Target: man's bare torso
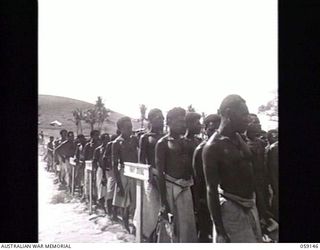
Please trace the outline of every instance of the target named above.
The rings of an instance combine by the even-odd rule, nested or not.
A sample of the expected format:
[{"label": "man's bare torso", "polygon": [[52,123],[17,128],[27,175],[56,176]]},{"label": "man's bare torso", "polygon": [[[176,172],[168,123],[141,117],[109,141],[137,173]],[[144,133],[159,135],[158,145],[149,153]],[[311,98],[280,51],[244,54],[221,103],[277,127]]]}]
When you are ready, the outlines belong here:
[{"label": "man's bare torso", "polygon": [[191,178],[192,174],[192,154],[190,154],[189,148],[185,138],[176,139],[170,136],[166,136],[160,139],[159,143],[164,144],[163,148],[165,151],[164,153],[165,157],[165,161],[164,172],[170,176],[179,179],[185,179],[187,180]]},{"label": "man's bare torso", "polygon": [[[214,155],[217,159],[212,159],[217,162],[218,166],[219,180],[220,188],[227,192],[237,195],[244,198],[253,198],[254,187],[253,180],[253,169],[250,157],[235,143],[230,140],[230,138],[222,136],[216,132],[209,140],[206,145],[203,153],[208,153],[210,158],[210,153],[214,150],[216,151]],[[210,179],[209,175],[206,179]]]}]

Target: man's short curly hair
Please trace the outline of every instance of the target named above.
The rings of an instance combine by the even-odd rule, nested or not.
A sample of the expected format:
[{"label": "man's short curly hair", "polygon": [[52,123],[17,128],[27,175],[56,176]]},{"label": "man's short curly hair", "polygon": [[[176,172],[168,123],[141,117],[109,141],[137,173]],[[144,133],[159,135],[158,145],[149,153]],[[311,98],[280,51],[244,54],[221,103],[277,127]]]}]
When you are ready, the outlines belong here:
[{"label": "man's short curly hair", "polygon": [[180,107],[176,107],[168,111],[166,118],[167,123],[173,120],[178,116],[185,116],[186,114],[186,110]]},{"label": "man's short curly hair", "polygon": [[120,129],[124,127],[122,126],[126,123],[124,122],[129,122],[127,121],[131,122],[131,118],[127,116],[123,116],[125,117],[121,117],[119,120],[118,118],[117,125],[118,130],[122,130]]},{"label": "man's short curly hair", "polygon": [[224,116],[225,114],[226,109],[229,108],[232,110],[235,110],[240,104],[245,103],[246,103],[244,99],[241,96],[233,94],[232,95],[228,95],[228,96],[224,98],[220,106],[219,111],[219,115]]}]

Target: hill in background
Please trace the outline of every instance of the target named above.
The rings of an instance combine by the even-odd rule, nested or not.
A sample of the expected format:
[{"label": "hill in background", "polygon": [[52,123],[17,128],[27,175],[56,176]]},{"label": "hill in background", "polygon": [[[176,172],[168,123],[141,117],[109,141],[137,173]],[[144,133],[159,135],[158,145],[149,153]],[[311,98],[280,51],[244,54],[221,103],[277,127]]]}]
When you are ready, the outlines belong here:
[{"label": "hill in background", "polygon": [[[38,122],[41,124],[38,124],[38,130],[44,132],[45,136],[51,135],[55,137],[59,137],[59,131],[64,128],[64,129],[74,131],[76,135],[76,127],[72,113],[76,108],[82,109],[84,111],[90,108],[94,108],[94,104],[78,100],[65,97],[46,95],[38,95],[38,102],[39,114]],[[114,111],[112,111],[108,120],[104,122],[101,132],[105,132],[111,134],[116,134],[116,121],[124,115]],[[90,125],[82,121],[83,133],[84,135],[89,136],[90,132]],[[55,126],[51,126],[50,123],[56,120],[62,123],[62,127]],[[140,125],[139,123],[133,120],[133,129],[138,129]]]}]

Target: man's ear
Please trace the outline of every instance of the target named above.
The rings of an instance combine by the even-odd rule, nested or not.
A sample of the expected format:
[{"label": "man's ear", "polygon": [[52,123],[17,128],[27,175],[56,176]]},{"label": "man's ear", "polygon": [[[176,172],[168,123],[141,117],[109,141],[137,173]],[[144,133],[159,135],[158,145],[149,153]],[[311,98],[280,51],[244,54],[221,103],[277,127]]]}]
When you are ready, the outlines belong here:
[{"label": "man's ear", "polygon": [[231,118],[231,109],[230,108],[226,108],[225,111],[225,117],[229,119]]}]

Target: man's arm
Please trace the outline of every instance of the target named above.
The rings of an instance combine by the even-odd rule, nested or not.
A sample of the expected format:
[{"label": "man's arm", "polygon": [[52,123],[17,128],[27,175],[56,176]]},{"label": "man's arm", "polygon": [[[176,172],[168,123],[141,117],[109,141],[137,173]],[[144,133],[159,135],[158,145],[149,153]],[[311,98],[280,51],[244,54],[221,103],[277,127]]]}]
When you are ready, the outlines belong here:
[{"label": "man's arm", "polygon": [[99,147],[94,150],[92,164],[94,169],[97,170],[98,166],[99,157],[100,153],[99,155],[100,152]]},{"label": "man's arm", "polygon": [[49,142],[47,145],[47,153],[48,153],[50,152],[48,151],[53,152],[53,148],[49,145],[51,144]]},{"label": "man's arm", "polygon": [[157,169],[159,173],[158,179],[159,181],[160,200],[162,208],[162,209],[166,210],[164,212],[164,214],[167,214],[169,211],[169,207],[166,196],[166,187],[164,174],[165,166],[165,150],[166,152],[165,146],[166,148],[165,141],[163,140],[161,140],[157,142],[155,149],[155,164]]},{"label": "man's arm", "polygon": [[139,146],[138,162],[140,163],[147,164],[147,152],[146,154],[147,146],[147,137],[144,133],[144,135],[142,135],[140,139]]},{"label": "man's arm", "polygon": [[201,190],[200,186],[201,184],[200,171],[204,172],[203,171],[202,157],[201,152],[202,154],[202,148],[201,149],[200,144],[195,150],[193,154],[192,164],[193,170],[193,174],[195,183],[193,187],[195,197],[194,202],[195,200],[195,211],[198,212],[199,210],[200,204]]},{"label": "man's arm", "polygon": [[117,185],[118,186],[120,190],[120,194],[122,195],[124,194],[124,190],[122,184],[119,171],[118,168],[119,161],[120,157],[120,146],[118,142],[116,141],[112,143],[112,148],[111,152],[112,162],[113,167],[115,176],[116,177]]},{"label": "man's arm", "polygon": [[75,155],[75,162],[78,163],[79,163],[80,159],[80,146],[78,145],[76,146]]},{"label": "man's arm", "polygon": [[207,191],[207,195],[208,207],[213,221],[216,227],[217,234],[227,238],[227,235],[224,228],[221,215],[220,202],[219,200],[218,187],[220,180],[218,168],[218,156],[219,158],[217,147],[216,145],[211,143],[207,143],[204,147],[202,155],[203,163],[204,176],[206,181]]},{"label": "man's arm", "polygon": [[56,155],[61,157],[61,158],[64,163],[65,159],[64,150],[65,150],[65,146],[67,142],[68,141],[65,141],[63,142],[56,147],[54,152],[55,152]]}]

